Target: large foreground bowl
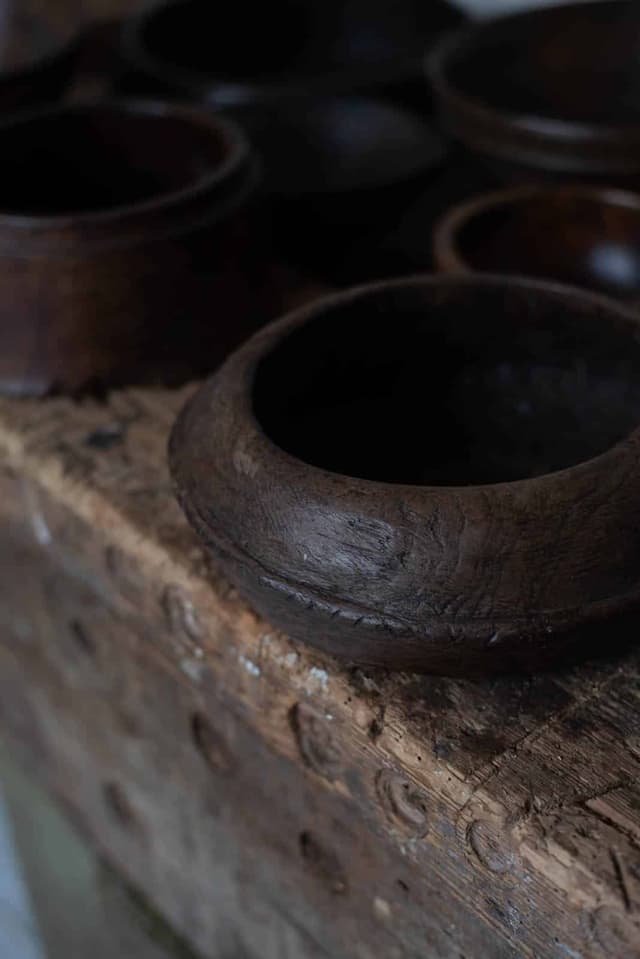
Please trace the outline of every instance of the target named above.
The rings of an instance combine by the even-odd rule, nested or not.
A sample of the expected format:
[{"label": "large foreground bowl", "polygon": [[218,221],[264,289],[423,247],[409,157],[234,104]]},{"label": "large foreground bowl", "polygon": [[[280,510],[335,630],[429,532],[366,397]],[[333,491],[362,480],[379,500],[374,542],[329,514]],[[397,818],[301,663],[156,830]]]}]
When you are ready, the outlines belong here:
[{"label": "large foreground bowl", "polygon": [[264,616],[294,637],[351,661],[456,674],[539,665],[565,652],[571,640],[584,652],[594,636],[610,648],[613,620],[637,610],[640,595],[640,326],[634,315],[604,299],[569,288],[513,279],[428,277],[379,284],[320,301],[264,329],[233,355],[182,412],[171,437],[170,462],[178,496],[192,523],[235,584]]}]

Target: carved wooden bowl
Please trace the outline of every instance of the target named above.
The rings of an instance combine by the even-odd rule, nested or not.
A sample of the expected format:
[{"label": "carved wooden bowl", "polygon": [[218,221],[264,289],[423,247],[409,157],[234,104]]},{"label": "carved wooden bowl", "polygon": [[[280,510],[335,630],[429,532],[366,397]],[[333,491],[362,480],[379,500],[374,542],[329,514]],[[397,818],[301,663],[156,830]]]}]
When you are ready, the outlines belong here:
[{"label": "carved wooden bowl", "polygon": [[269,3],[238,0],[234,3],[214,4],[207,0],[162,0],[147,7],[127,23],[123,37],[123,53],[131,72],[131,79],[147,83],[147,89],[176,93],[224,107],[263,102],[302,93],[385,90],[401,97],[419,90],[421,101],[427,97],[421,70],[425,48],[443,31],[461,22],[464,15],[445,0],[396,0],[392,5],[385,0],[303,0],[279,0]]},{"label": "carved wooden bowl", "polygon": [[490,159],[501,175],[521,177],[534,170],[554,176],[571,174],[603,177],[620,182],[636,181],[640,173],[640,62],[637,55],[640,21],[639,6],[631,0],[601,0],[536,9],[473,25],[444,40],[428,59],[428,73],[432,90],[449,131],[471,151]]},{"label": "carved wooden bowl", "polygon": [[19,394],[100,389],[123,383],[179,381],[210,370],[254,329],[258,315],[259,277],[264,257],[253,252],[247,205],[256,181],[254,158],[241,131],[199,108],[132,101],[72,105],[18,118],[0,128],[0,390]]},{"label": "carved wooden bowl", "polygon": [[600,292],[636,301],[640,298],[640,196],[633,193],[585,186],[525,186],[482,195],[455,207],[446,214],[436,227],[434,235],[434,255],[437,266],[444,272],[462,273],[472,271],[537,276],[588,287]]},{"label": "carved wooden bowl", "polygon": [[640,324],[633,314],[607,300],[578,290],[518,279],[487,277],[419,277],[359,288],[315,303],[264,329],[230,357],[189,403],[173,429],[169,461],[178,495],[191,522],[236,585],[264,616],[294,637],[354,662],[454,674],[542,665],[577,644],[583,652],[607,620],[637,610],[640,591]]},{"label": "carved wooden bowl", "polygon": [[366,271],[370,246],[396,226],[407,208],[422,194],[443,164],[447,152],[443,140],[424,119],[392,102],[355,96],[302,98],[286,105],[256,106],[238,112],[237,117],[246,129],[263,162],[263,189],[272,212],[273,233],[284,259],[312,273],[322,272],[336,283],[353,268],[355,259]]},{"label": "carved wooden bowl", "polygon": [[2,3],[0,11],[0,115],[5,117],[20,110],[31,109],[56,100],[63,92],[72,79],[78,56],[78,42],[69,17],[61,17],[41,3],[36,5],[37,9],[28,9],[35,4],[19,0],[18,3]]}]

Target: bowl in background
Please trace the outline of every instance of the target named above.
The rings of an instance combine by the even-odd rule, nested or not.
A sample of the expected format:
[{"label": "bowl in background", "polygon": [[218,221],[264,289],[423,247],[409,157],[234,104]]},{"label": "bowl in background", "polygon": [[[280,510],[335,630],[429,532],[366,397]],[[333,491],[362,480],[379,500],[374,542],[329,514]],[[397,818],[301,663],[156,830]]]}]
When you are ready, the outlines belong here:
[{"label": "bowl in background", "polygon": [[640,174],[640,62],[637,53],[640,36],[640,10],[633,0],[601,0],[535,9],[468,26],[440,42],[426,59],[430,87],[445,125],[454,138],[499,173],[502,180],[538,177],[599,177],[621,186],[636,182]]},{"label": "bowl in background", "polygon": [[241,130],[204,110],[156,102],[104,102],[61,107],[16,118],[0,127],[0,391],[15,393],[75,392],[137,382],[176,382],[210,370],[258,324],[265,258],[251,224],[249,202],[255,191],[257,177],[254,156]]},{"label": "bowl in background", "polygon": [[604,187],[574,186],[524,186],[484,194],[454,207],[441,219],[434,232],[434,256],[438,268],[445,272],[461,273],[473,271],[526,275],[552,279],[585,287],[632,302],[640,300],[640,195]]},{"label": "bowl in background", "polygon": [[414,98],[424,105],[427,96],[422,75],[423,52],[442,32],[462,22],[464,14],[444,0],[397,0],[392,5],[384,0],[280,0],[269,4],[243,0],[222,5],[203,0],[162,0],[147,6],[125,24],[121,48],[129,69],[129,81],[143,90],[154,90],[205,101],[220,108],[277,100],[297,95],[355,91]]}]

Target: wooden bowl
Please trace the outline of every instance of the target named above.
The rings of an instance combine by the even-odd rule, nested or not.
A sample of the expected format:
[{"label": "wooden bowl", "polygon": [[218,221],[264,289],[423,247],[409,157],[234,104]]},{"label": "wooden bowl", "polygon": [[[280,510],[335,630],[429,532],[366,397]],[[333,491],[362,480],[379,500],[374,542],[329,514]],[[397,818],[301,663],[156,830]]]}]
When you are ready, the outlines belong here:
[{"label": "wooden bowl", "polygon": [[256,182],[253,156],[241,131],[205,111],[174,105],[134,101],[75,105],[30,115],[0,126],[0,391],[18,393],[72,392],[134,382],[175,382],[211,369],[257,325],[263,253],[254,248],[247,204]]},{"label": "wooden bowl", "polygon": [[640,298],[640,196],[632,193],[584,186],[532,187],[502,190],[480,196],[451,209],[436,227],[434,234],[434,255],[438,268],[445,272],[461,273],[475,271],[536,276],[592,288],[597,291],[635,301]]},{"label": "wooden bowl", "polygon": [[476,276],[411,278],[356,289],[316,303],[264,329],[230,357],[185,408],[172,433],[169,459],[177,494],[193,526],[235,584],[267,619],[296,638],[354,662],[454,674],[538,666],[562,655],[577,642],[585,652],[604,622],[639,609],[640,585],[640,324],[635,314],[588,292],[526,280]]},{"label": "wooden bowl", "polygon": [[640,61],[636,55],[640,30],[640,12],[633,0],[603,0],[534,10],[471,26],[444,40],[428,59],[428,73],[432,90],[449,131],[469,149],[498,165],[503,176],[530,176],[532,170],[549,175],[596,176],[626,183],[637,179],[640,172]]},{"label": "wooden bowl", "polygon": [[246,129],[263,162],[263,190],[271,207],[275,238],[283,258],[309,271],[319,272],[338,282],[354,267],[356,258],[366,268],[367,252],[374,240],[396,225],[409,205],[424,191],[447,156],[444,142],[426,121],[394,103],[355,96],[335,96],[246,108],[235,115]]},{"label": "wooden bowl", "polygon": [[17,3],[3,3],[0,14],[0,117],[5,117],[20,110],[33,109],[58,99],[72,80],[77,60],[78,46],[75,32],[68,26],[62,26],[56,17],[54,24],[44,9],[30,15],[23,7],[24,0]]},{"label": "wooden bowl", "polygon": [[225,107],[272,100],[302,93],[378,90],[413,95],[416,87],[422,102],[426,96],[422,74],[422,60],[425,48],[443,31],[461,22],[464,16],[445,0],[398,0],[391,6],[384,0],[304,0],[281,0],[270,4],[244,0],[222,5],[203,0],[160,0],[129,21],[123,33],[123,54],[131,69],[131,81],[147,82],[143,89],[170,91]]}]

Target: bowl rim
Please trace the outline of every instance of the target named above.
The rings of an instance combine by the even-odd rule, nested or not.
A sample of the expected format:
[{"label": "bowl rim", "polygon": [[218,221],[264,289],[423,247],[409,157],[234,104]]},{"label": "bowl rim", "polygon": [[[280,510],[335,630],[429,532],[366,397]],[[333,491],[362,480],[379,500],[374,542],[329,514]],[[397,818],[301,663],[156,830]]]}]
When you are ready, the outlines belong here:
[{"label": "bowl rim", "polygon": [[242,130],[233,122],[196,105],[151,98],[135,98],[101,97],[27,111],[9,117],[0,123],[0,133],[9,134],[12,129],[43,120],[61,118],[104,110],[131,116],[178,118],[216,136],[224,147],[224,156],[219,164],[184,186],[162,192],[139,202],[127,203],[108,208],[55,214],[31,214],[3,212],[0,207],[0,229],[30,231],[60,229],[70,226],[125,226],[146,214],[165,213],[203,198],[239,174],[250,163],[252,152],[248,139]]},{"label": "bowl rim", "polygon": [[585,199],[604,208],[613,207],[634,211],[640,215],[640,193],[613,187],[587,184],[526,184],[519,186],[502,188],[481,193],[451,207],[438,219],[433,229],[432,240],[433,255],[438,269],[445,272],[461,274],[474,272],[491,273],[495,271],[477,270],[464,255],[459,244],[460,233],[477,218],[490,211],[517,206],[520,202],[538,199]]},{"label": "bowl rim", "polygon": [[[340,66],[330,71],[316,71],[305,74],[289,71],[268,76],[263,81],[239,77],[234,78],[224,73],[205,77],[197,71],[173,65],[149,52],[142,42],[142,32],[156,13],[166,8],[180,6],[189,0],[147,0],[141,9],[125,20],[121,34],[121,46],[128,60],[159,81],[196,96],[220,107],[231,107],[272,100],[303,98],[311,94],[341,94],[347,85],[350,89],[381,86],[394,82],[401,83],[421,74],[424,55],[419,53],[405,58],[399,54],[390,58],[359,65]],[[425,46],[431,47],[444,30],[437,30],[431,43],[425,42]],[[464,18],[464,11],[459,10],[460,18]]]},{"label": "bowl rim", "polygon": [[[473,21],[449,32],[426,53],[423,64],[427,79],[444,112],[453,135],[473,148],[500,159],[514,159],[551,170],[589,171],[593,173],[615,171],[621,173],[635,171],[640,165],[640,123],[627,126],[556,118],[539,114],[499,108],[460,90],[450,79],[449,64],[455,55],[493,27],[538,20],[565,12],[586,10],[591,7],[633,7],[631,0],[577,0],[571,2],[526,9],[499,16]],[[610,150],[606,158],[599,156],[599,150]]]},{"label": "bowl rim", "polygon": [[31,53],[23,61],[5,69],[0,66],[0,87],[22,81],[39,74],[48,72],[55,69],[78,53],[82,38],[82,26],[72,28],[65,36],[53,38],[51,43],[46,50],[40,53]]},{"label": "bowl rim", "polygon": [[544,489],[562,482],[572,475],[603,466],[630,445],[640,448],[640,424],[603,452],[563,468],[532,477],[484,484],[438,485],[396,483],[351,476],[309,463],[280,447],[264,429],[254,409],[253,388],[259,364],[293,333],[320,315],[366,296],[401,288],[443,287],[463,285],[548,295],[558,299],[587,305],[637,332],[640,347],[640,316],[636,311],[601,294],[566,284],[524,276],[490,273],[470,273],[465,274],[420,274],[363,284],[335,294],[319,298],[270,323],[239,347],[204,385],[199,395],[206,397],[227,369],[233,366],[237,389],[233,392],[239,417],[246,426],[249,439],[265,456],[294,467],[300,476],[323,477],[352,491],[369,492],[376,490],[407,492],[419,495],[455,493],[458,498],[497,495],[516,489],[522,490],[526,487]]}]

